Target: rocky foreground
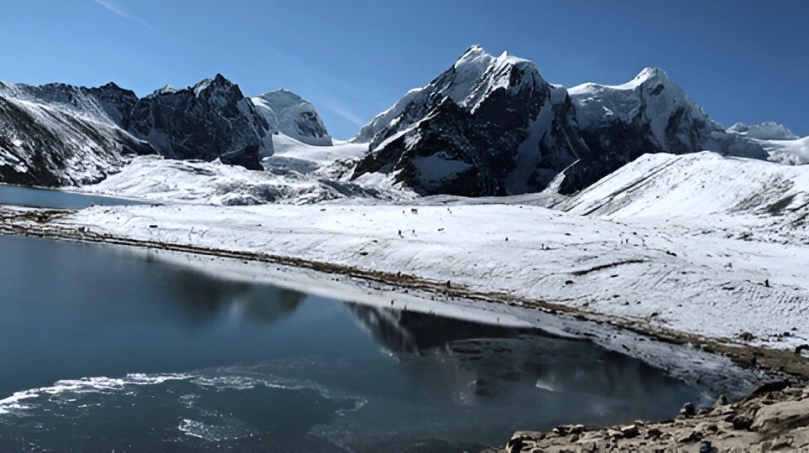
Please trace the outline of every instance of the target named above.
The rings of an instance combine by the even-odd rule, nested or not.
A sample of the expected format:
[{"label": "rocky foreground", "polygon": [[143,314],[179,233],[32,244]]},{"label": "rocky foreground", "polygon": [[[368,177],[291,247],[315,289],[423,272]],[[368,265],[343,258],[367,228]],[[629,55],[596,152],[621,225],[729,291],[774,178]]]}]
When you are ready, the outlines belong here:
[{"label": "rocky foreground", "polygon": [[784,451],[809,451],[809,387],[795,386],[784,381],[762,385],[741,402],[731,403],[722,395],[713,407],[697,409],[690,403],[685,405],[674,420],[650,423],[638,421],[632,424],[605,428],[591,428],[580,425],[563,425],[545,433],[540,432],[520,431],[515,433],[504,448],[488,450],[487,453],[547,452],[603,452],[610,451],[701,452]]}]

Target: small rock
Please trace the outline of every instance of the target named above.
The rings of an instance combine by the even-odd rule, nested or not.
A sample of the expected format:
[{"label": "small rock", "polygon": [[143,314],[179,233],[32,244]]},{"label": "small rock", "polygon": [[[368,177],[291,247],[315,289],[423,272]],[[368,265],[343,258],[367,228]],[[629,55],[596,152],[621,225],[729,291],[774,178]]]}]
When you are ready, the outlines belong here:
[{"label": "small rock", "polygon": [[572,434],[569,440],[570,443],[574,443],[579,441],[580,437],[578,434]]},{"label": "small rock", "polygon": [[749,430],[753,423],[753,418],[749,416],[745,415],[734,415],[730,421],[732,424],[734,429],[739,430]]},{"label": "small rock", "polygon": [[677,443],[690,443],[695,442],[702,439],[702,434],[692,429],[687,435],[683,435],[677,438]]},{"label": "small rock", "polygon": [[681,409],[678,414],[678,417],[686,417],[684,418],[692,417],[696,414],[696,410],[694,404],[689,402],[684,404],[684,405]]},{"label": "small rock", "polygon": [[702,441],[700,445],[699,452],[700,453],[711,453],[712,449],[712,447],[711,442],[707,441]]},{"label": "small rock", "polygon": [[615,439],[620,439],[624,437],[623,433],[620,431],[612,429],[608,429],[607,432],[607,437]]},{"label": "small rock", "polygon": [[622,426],[620,430],[621,432],[625,438],[633,438],[639,435],[639,431],[637,426],[633,424],[633,425]]},{"label": "small rock", "polygon": [[771,450],[785,449],[793,447],[794,438],[790,436],[791,437],[777,437],[772,441]]},{"label": "small rock", "polygon": [[510,453],[518,453],[528,449],[537,446],[531,435],[523,435],[517,436],[515,432],[515,436],[512,437],[506,445],[506,450]]},{"label": "small rock", "polygon": [[649,438],[658,438],[663,434],[661,430],[657,428],[650,428],[646,433],[646,437]]},{"label": "small rock", "polygon": [[714,408],[718,408],[722,406],[725,406],[729,404],[729,402],[724,394],[721,394],[717,399],[714,405]]}]

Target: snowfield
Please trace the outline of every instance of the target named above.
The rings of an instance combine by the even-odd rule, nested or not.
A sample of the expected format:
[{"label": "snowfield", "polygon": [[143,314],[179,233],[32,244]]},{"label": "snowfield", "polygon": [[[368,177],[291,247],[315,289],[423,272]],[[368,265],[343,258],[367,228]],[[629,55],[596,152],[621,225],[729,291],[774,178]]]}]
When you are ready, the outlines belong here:
[{"label": "snowfield", "polygon": [[92,232],[134,239],[282,256],[394,274],[400,273],[481,293],[495,293],[574,307],[586,313],[602,314],[733,343],[790,349],[809,341],[809,255],[805,252],[809,239],[806,222],[809,211],[809,167],[793,167],[739,158],[728,158],[708,152],[690,155],[647,155],[551,210],[528,203],[548,201],[540,197],[504,198],[500,204],[472,204],[457,198],[421,200],[419,204],[374,205],[348,198],[336,204],[225,207],[177,204],[158,206],[92,207],[55,221],[63,228],[89,227]]},{"label": "snowfield", "polygon": [[415,198],[416,194],[393,187],[381,185],[373,178],[366,177],[350,182],[351,164],[367,150],[367,145],[345,143],[332,146],[317,146],[305,144],[283,134],[272,135],[274,154],[261,160],[266,171],[251,171],[239,166],[226,165],[218,161],[210,162],[166,159],[160,156],[138,156],[119,172],[96,184],[74,189],[79,192],[164,203],[189,203],[231,206],[273,203],[305,204],[350,197],[367,197],[385,201]]}]

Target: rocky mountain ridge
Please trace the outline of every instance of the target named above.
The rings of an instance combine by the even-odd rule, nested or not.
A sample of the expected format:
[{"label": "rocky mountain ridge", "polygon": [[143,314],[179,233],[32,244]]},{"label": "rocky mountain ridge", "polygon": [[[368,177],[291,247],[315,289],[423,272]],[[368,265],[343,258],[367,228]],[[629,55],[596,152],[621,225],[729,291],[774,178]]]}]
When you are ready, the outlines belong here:
[{"label": "rocky mountain ridge", "polygon": [[77,87],[64,84],[31,85],[0,83],[0,182],[33,186],[77,186],[96,183],[117,172],[135,155],[158,154],[174,159],[217,160],[255,170],[264,170],[260,159],[273,154],[273,134],[288,132],[296,139],[317,141],[320,145],[331,145],[331,140],[314,107],[296,95],[283,91],[283,97],[293,100],[269,118],[264,105],[253,99],[272,98],[274,92],[252,99],[244,96],[239,87],[222,76],[218,75],[186,88],[164,87],[143,98],[112,83],[96,88]]}]

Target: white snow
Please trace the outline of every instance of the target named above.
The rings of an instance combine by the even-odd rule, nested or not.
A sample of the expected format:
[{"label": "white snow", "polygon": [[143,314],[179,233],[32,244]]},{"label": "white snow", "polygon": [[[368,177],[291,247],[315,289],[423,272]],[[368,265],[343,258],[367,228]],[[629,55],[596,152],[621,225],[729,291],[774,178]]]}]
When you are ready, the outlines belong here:
[{"label": "white snow", "polygon": [[325,128],[314,106],[309,102],[297,95],[284,89],[275,91],[262,94],[262,95],[250,98],[257,110],[269,122],[272,129],[306,144],[320,146],[329,146],[333,144],[332,139],[327,133],[320,137],[302,131],[300,127],[302,123],[305,127],[321,129],[325,132]]},{"label": "white snow", "polygon": [[297,161],[302,162],[302,167],[309,168],[315,167],[320,168],[331,164],[340,159],[359,159],[368,151],[368,145],[361,143],[336,143],[332,146],[316,146],[305,143],[281,133],[272,136],[274,151],[273,155],[263,161],[265,166],[278,167],[281,162]]},{"label": "white snow", "polygon": [[[201,81],[195,85],[194,84],[193,89],[195,96],[199,97],[201,93],[209,87],[213,81],[212,79],[208,78],[206,78]],[[170,92],[172,91],[167,91]]]},{"label": "white snow", "polygon": [[[688,97],[680,87],[673,83],[665,72],[657,68],[645,68],[633,80],[621,85],[613,86],[588,83],[571,88],[568,91],[576,107],[577,118],[581,127],[585,129],[590,129],[609,121],[616,117],[625,123],[631,123],[634,118],[640,117],[650,124],[652,135],[659,145],[666,149],[666,130],[671,113],[683,107],[686,111],[694,112],[703,117],[707,123],[714,124],[696,103]],[[721,130],[721,126],[715,124],[716,129]]]},{"label": "white snow", "polygon": [[333,190],[320,184],[315,179],[292,173],[281,176],[266,172],[248,170],[242,167],[222,164],[217,161],[213,162],[171,160],[156,156],[142,156],[136,158],[119,173],[111,176],[97,184],[80,187],[79,191],[104,195],[161,202],[203,203],[217,205],[247,205],[274,202],[304,203],[337,198],[343,196]]},{"label": "white snow", "polygon": [[[756,336],[752,343],[785,349],[809,342],[809,324],[802,322],[809,314],[809,231],[800,220],[809,202],[809,167],[791,167],[743,159],[723,158],[709,152],[685,156],[656,155],[645,157],[619,171],[581,195],[562,204],[566,212],[510,202],[507,197],[498,204],[429,204],[429,199],[413,205],[373,205],[347,199],[338,204],[225,207],[177,205],[90,208],[60,220],[67,227],[89,226],[92,231],[139,239],[270,254],[394,273],[400,272],[485,293],[495,293],[577,307],[583,310],[737,343],[744,332]],[[763,188],[770,188],[761,198],[748,197]],[[771,207],[781,194],[790,199]]]},{"label": "white snow", "polygon": [[809,136],[800,139],[788,140],[757,140],[769,154],[769,160],[783,164],[796,165],[809,164]]},{"label": "white snow", "polygon": [[726,130],[728,133],[732,133],[756,139],[765,140],[794,140],[800,138],[790,130],[784,126],[771,121],[767,121],[759,124],[752,125],[748,125],[741,123],[736,123]]}]

